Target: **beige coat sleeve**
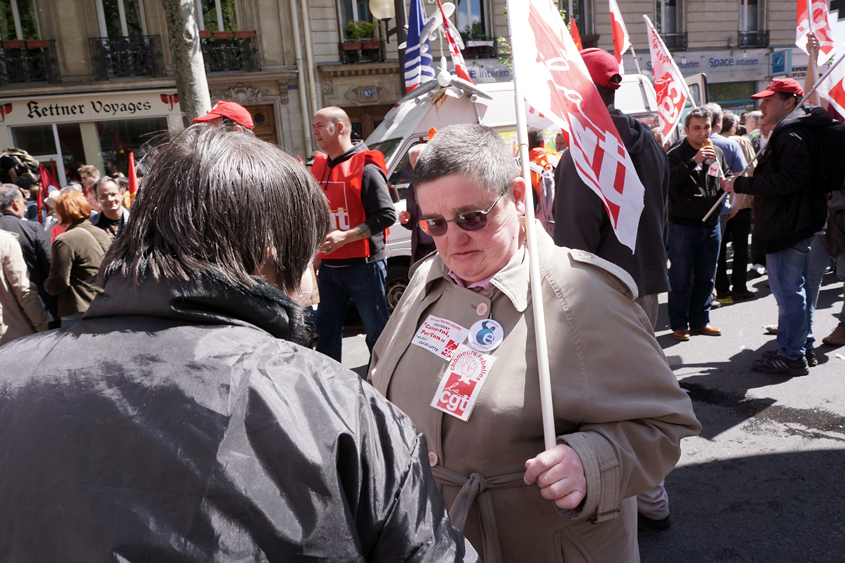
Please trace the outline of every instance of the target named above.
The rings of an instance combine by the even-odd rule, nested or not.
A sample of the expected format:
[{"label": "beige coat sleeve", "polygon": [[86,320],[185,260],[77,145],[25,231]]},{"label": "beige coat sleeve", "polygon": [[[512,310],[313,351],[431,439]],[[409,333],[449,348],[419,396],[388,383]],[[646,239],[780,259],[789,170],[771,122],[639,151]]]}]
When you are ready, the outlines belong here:
[{"label": "beige coat sleeve", "polygon": [[48,314],[40,298],[34,285],[29,280],[27,268],[20,246],[14,238],[4,238],[2,243],[2,257],[4,274],[10,289],[22,309],[37,332],[46,330],[49,320]]},{"label": "beige coat sleeve", "polygon": [[607,284],[596,283],[596,277],[587,275],[592,266],[575,264],[567,279],[569,297],[556,300],[561,305],[555,316],[568,325],[572,335],[571,344],[557,354],[578,358],[576,362],[568,361],[567,366],[579,366],[565,377],[567,386],[575,383],[583,398],[578,414],[578,431],[559,436],[559,440],[573,448],[580,457],[587,480],[587,496],[583,505],[575,511],[560,511],[565,518],[576,518],[586,514],[591,520],[600,521],[618,517],[622,500],[655,486],[669,473],[680,458],[680,439],[698,434],[702,428],[695,416],[690,399],[680,388],[656,339],[644,311],[627,295],[620,291],[621,285],[609,273],[603,276]]}]

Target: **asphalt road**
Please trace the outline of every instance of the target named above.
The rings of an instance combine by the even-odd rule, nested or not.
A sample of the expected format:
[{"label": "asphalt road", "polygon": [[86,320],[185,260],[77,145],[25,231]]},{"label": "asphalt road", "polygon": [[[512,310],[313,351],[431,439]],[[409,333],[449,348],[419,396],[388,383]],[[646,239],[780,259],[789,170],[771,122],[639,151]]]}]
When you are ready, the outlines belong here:
[{"label": "asphalt road", "polygon": [[[752,372],[750,363],[764,351],[777,349],[775,337],[767,335],[761,326],[777,322],[777,306],[764,277],[750,281],[750,289],[757,292],[754,299],[725,306],[711,312],[711,323],[724,331],[721,337],[694,336],[690,342],[676,342],[669,329],[664,295],[661,301],[660,319],[656,335],[682,387],[688,390],[704,430],[700,436],[683,441],[683,455],[675,470],[666,479],[673,525],[666,531],[640,530],[640,546],[642,562],[845,562],[845,347],[834,349],[823,345],[817,349],[820,365],[810,369],[810,376],[790,378]],[[842,309],[842,284],[830,273],[825,277],[819,299],[814,330],[819,343],[838,323],[834,315]],[[360,327],[349,327],[344,341],[343,364],[363,374],[369,357]]]}]

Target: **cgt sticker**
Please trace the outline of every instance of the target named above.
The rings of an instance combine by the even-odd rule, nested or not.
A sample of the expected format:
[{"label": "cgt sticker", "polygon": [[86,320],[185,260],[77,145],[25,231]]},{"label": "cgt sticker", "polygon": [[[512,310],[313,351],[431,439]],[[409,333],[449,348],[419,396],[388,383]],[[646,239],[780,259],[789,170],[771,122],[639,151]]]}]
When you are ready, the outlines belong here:
[{"label": "cgt sticker", "polygon": [[469,331],[465,328],[447,319],[429,315],[420,327],[412,340],[412,344],[419,346],[444,359],[449,360],[458,346],[464,342]]},{"label": "cgt sticker", "polygon": [[481,353],[461,344],[456,350],[440,383],[431,404],[435,408],[466,422],[470,416],[477,398],[495,360],[495,357]]}]

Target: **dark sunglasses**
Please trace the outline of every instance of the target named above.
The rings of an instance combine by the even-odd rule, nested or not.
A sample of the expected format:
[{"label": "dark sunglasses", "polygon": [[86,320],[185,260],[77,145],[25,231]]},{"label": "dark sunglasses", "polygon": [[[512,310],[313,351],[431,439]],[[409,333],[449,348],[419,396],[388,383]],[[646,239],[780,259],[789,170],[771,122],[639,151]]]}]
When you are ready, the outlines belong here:
[{"label": "dark sunglasses", "polygon": [[423,231],[432,236],[441,236],[446,234],[448,227],[448,223],[453,222],[464,231],[474,231],[482,229],[487,225],[488,221],[487,217],[492,211],[502,196],[499,195],[491,206],[487,211],[474,211],[458,215],[453,220],[446,220],[442,218],[423,220],[418,222]]}]

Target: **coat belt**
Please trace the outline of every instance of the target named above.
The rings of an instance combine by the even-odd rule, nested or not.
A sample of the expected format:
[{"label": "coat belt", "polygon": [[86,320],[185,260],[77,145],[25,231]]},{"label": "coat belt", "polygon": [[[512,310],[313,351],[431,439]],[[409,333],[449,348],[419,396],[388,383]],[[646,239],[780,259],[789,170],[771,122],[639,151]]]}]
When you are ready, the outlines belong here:
[{"label": "coat belt", "polygon": [[462,487],[449,511],[449,515],[453,525],[463,533],[469,510],[474,501],[478,500],[482,533],[482,547],[484,562],[489,563],[502,563],[502,555],[492,499],[488,491],[491,489],[524,486],[524,472],[514,473],[492,477],[488,479],[477,473],[473,473],[467,477],[438,465],[431,468],[437,484]]}]

